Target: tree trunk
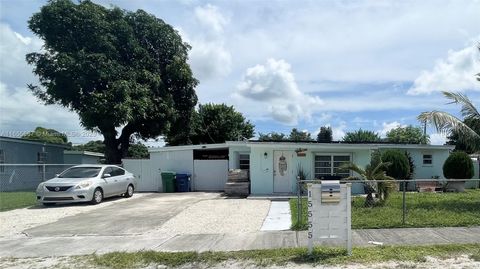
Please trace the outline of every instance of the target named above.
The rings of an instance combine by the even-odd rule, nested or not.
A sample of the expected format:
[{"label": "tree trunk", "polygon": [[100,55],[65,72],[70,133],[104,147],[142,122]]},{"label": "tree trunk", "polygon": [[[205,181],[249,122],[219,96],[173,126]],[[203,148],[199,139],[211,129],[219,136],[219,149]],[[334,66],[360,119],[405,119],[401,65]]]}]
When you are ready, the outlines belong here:
[{"label": "tree trunk", "polygon": [[116,132],[114,127],[111,127],[106,130],[101,130],[103,134],[104,138],[105,149],[106,161],[107,164],[121,164],[121,159],[127,156],[128,150],[130,143],[130,138],[134,131],[134,125],[129,123],[122,129],[122,133],[118,139],[116,137],[117,132]]},{"label": "tree trunk", "polygon": [[121,162],[121,154],[119,148],[119,141],[115,138],[115,133],[109,133],[104,133],[105,155],[107,164],[120,164]]}]

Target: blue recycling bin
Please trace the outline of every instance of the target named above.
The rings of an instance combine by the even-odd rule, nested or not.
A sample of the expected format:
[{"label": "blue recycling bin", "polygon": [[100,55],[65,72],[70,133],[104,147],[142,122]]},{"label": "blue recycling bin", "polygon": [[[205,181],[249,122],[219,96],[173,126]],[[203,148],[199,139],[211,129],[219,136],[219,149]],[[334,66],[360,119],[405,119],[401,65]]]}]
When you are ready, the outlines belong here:
[{"label": "blue recycling bin", "polygon": [[191,175],[187,173],[178,173],[176,174],[175,185],[175,191],[178,192],[187,192],[191,191],[191,180],[190,182]]}]

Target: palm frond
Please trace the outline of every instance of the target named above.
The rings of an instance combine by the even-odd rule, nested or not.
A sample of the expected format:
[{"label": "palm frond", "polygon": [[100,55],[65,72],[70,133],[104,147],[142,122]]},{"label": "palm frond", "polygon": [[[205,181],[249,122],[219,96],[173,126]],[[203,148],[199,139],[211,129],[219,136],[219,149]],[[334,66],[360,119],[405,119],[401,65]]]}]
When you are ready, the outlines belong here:
[{"label": "palm frond", "polygon": [[438,111],[433,111],[429,112],[424,112],[419,115],[418,118],[419,121],[431,123],[436,127],[437,131],[444,133],[455,132],[459,134],[459,136],[464,136],[466,140],[480,140],[480,135],[478,134],[472,129],[464,123],[458,118],[446,112]]},{"label": "palm frond", "polygon": [[372,175],[374,175],[378,173],[379,171],[383,171],[388,168],[391,164],[390,162],[380,162],[372,171]]},{"label": "palm frond", "polygon": [[355,164],[350,162],[351,163],[348,163],[344,164],[339,167],[341,169],[350,170],[355,172],[364,177],[366,173],[364,169]]},{"label": "palm frond", "polygon": [[463,117],[465,118],[469,118],[480,119],[480,114],[469,98],[465,95],[461,93],[457,93],[449,92],[444,91],[443,93],[445,97],[453,101],[449,104],[460,104],[462,107],[461,112]]}]

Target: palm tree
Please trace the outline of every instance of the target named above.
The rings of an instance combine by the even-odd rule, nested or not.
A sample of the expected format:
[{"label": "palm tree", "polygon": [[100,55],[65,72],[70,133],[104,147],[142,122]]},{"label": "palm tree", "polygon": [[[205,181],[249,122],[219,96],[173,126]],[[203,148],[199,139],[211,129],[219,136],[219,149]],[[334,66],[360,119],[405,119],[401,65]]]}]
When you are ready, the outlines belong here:
[{"label": "palm tree", "polygon": [[[440,111],[433,111],[429,112],[423,112],[418,117],[419,121],[433,124],[440,133],[454,133],[458,134],[459,140],[470,147],[474,151],[480,150],[480,134],[477,133],[460,119],[446,112]],[[453,100],[448,104],[460,104],[462,108],[461,113],[465,119],[480,120],[480,113],[469,98],[465,94],[449,92],[444,91],[443,93],[447,99]],[[480,76],[478,76],[478,80],[480,80]]]},{"label": "palm tree", "polygon": [[[377,192],[380,204],[383,205],[388,198],[390,193],[394,189],[395,185],[393,182],[395,179],[387,175],[386,174],[385,169],[391,164],[388,162],[384,162],[380,161],[375,165],[368,164],[364,169],[353,163],[346,163],[339,168],[350,170],[356,172],[362,179],[367,181],[386,180],[392,180],[392,182],[377,182],[365,183],[365,191],[367,195],[365,202],[366,207],[375,205],[375,200],[373,198],[373,192]],[[347,178],[347,180],[358,179],[354,176],[352,176]]]}]

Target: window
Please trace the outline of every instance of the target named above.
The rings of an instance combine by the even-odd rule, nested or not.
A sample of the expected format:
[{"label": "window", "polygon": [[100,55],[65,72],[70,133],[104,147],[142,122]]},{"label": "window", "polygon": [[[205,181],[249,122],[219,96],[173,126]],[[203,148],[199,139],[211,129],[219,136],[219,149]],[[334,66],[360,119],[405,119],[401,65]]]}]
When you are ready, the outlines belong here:
[{"label": "window", "polygon": [[249,169],[250,163],[250,155],[248,154],[240,154],[239,157],[239,168],[242,169]]},{"label": "window", "polygon": [[112,176],[117,176],[124,175],[125,174],[125,170],[124,170],[120,168],[114,167],[110,168],[112,169],[111,176],[114,177]]},{"label": "window", "polygon": [[4,150],[0,149],[0,171],[1,173],[5,172],[5,166],[3,165],[5,162],[5,155]]},{"label": "window", "polygon": [[107,169],[106,167],[102,175],[103,178],[105,175],[106,174],[110,174],[110,176],[115,176],[111,173],[113,173],[113,171],[111,167],[107,167]]},{"label": "window", "polygon": [[428,166],[433,164],[433,158],[432,154],[424,154],[423,157],[423,165],[427,165]]},{"label": "window", "polygon": [[350,162],[350,155],[315,155],[315,178],[320,178],[326,176],[333,176],[331,175],[339,176],[343,178],[350,176],[350,172],[339,168],[340,166],[346,163]]}]

